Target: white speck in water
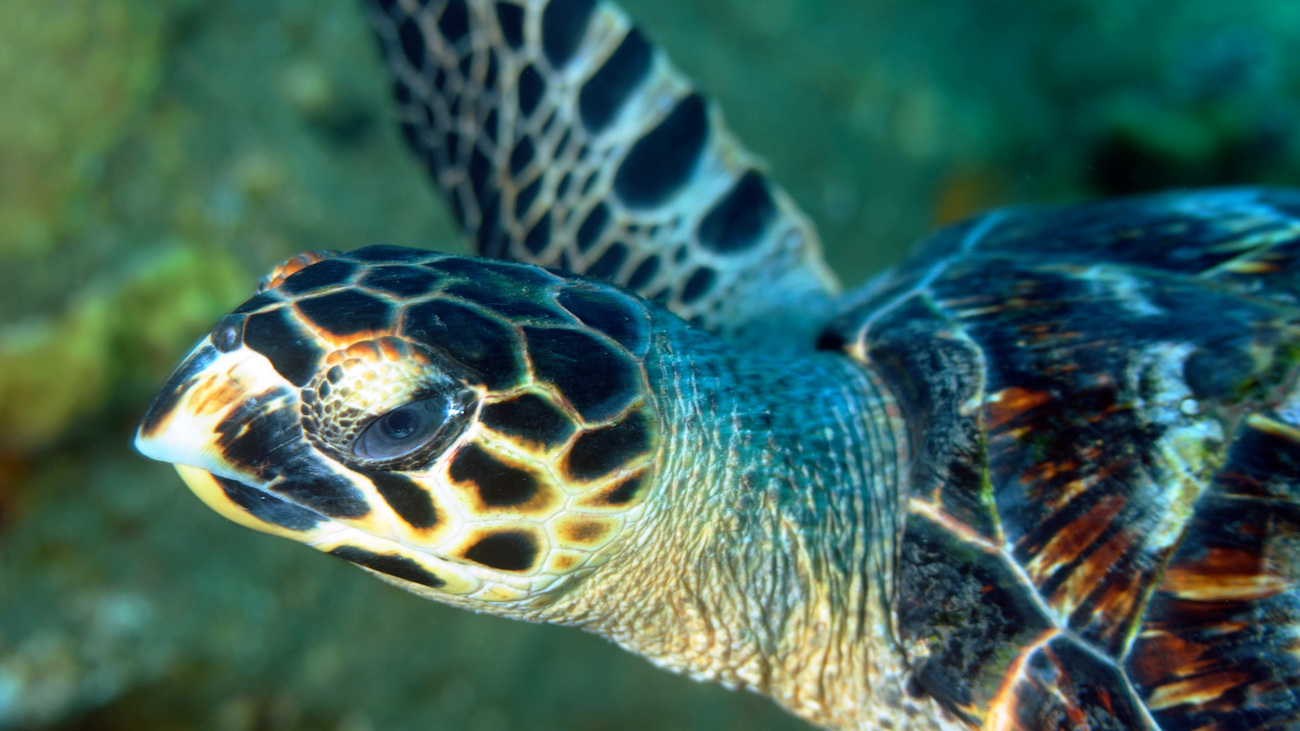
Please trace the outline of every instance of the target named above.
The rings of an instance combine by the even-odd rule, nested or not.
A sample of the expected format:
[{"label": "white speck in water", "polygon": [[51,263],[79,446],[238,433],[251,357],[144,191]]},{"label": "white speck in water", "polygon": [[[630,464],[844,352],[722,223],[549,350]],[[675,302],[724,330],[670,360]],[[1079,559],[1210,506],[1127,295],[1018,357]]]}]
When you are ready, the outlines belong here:
[{"label": "white speck in water", "polygon": [[1180,411],[1187,416],[1194,416],[1200,414],[1200,406],[1198,400],[1191,398],[1185,398],[1180,404]]}]

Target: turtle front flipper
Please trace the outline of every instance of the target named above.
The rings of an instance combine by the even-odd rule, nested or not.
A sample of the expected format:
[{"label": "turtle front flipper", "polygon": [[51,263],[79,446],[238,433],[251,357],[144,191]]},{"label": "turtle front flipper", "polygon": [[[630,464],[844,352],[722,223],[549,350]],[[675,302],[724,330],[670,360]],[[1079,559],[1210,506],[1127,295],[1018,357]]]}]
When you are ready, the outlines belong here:
[{"label": "turtle front flipper", "polygon": [[394,78],[402,129],[483,255],[561,268],[618,283],[696,323],[738,342],[800,343],[808,339],[838,286],[821,259],[820,244],[810,222],[762,170],[762,163],[736,141],[718,112],[614,4],[589,0],[510,2],[443,0],[424,3],[374,0],[367,7]]}]

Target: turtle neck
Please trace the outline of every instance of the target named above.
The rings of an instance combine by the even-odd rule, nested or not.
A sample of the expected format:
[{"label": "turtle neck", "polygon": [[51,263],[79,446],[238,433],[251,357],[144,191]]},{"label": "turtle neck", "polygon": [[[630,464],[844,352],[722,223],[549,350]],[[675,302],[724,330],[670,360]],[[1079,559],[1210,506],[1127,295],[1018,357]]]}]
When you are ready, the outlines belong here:
[{"label": "turtle neck", "polygon": [[793,713],[820,725],[842,728],[874,727],[879,721],[903,718],[903,659],[890,634],[895,548],[902,525],[901,483],[908,455],[901,414],[891,395],[866,367],[838,353],[811,353],[798,357],[772,357],[736,350],[712,336],[687,328],[675,318],[662,317],[647,372],[656,395],[663,438],[654,492],[646,498],[645,511],[616,555],[542,612],[541,620],[582,626],[650,659],[659,666],[726,686],[769,694]]}]

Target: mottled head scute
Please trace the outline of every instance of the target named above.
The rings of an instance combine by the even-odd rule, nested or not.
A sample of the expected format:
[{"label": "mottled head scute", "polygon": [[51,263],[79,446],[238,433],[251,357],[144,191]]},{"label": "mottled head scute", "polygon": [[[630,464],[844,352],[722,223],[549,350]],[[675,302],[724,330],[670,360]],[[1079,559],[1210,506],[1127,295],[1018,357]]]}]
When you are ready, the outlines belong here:
[{"label": "mottled head scute", "polygon": [[[219,448],[202,454],[172,455],[196,494],[245,525],[294,538],[359,564],[406,588],[451,600],[544,605],[547,588],[605,560],[623,528],[637,520],[660,442],[656,407],[648,392],[643,362],[649,343],[648,316],[641,301],[607,286],[514,263],[470,266],[454,257],[389,247],[370,247],[345,255],[313,253],[292,259],[267,278],[258,295],[218,324],[187,362],[211,366],[214,356],[227,366],[208,370],[199,384],[182,379],[155,415],[176,442],[208,431]],[[240,421],[272,396],[283,406],[251,422]],[[252,492],[266,493],[255,515],[248,514]],[[142,443],[170,438],[145,428]],[[589,361],[567,356],[578,347]]]},{"label": "mottled head scute", "polygon": [[360,341],[326,356],[315,379],[301,391],[303,433],[313,445],[343,463],[365,469],[391,471],[421,469],[464,430],[477,398],[454,374],[458,371],[450,362],[438,363],[429,349],[398,337],[386,336]]}]

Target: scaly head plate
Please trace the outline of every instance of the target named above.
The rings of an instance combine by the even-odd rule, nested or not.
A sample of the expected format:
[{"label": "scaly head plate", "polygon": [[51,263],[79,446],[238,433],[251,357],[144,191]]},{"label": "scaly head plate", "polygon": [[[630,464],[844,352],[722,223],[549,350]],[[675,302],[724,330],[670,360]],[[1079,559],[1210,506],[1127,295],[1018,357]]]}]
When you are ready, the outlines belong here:
[{"label": "scaly head plate", "polygon": [[294,258],[267,277],[258,295],[219,321],[170,378],[147,412],[135,442],[146,456],[173,463],[192,490],[215,510],[245,526],[299,541],[358,564],[409,590],[455,604],[525,609],[545,605],[562,587],[612,557],[653,487],[661,429],[643,365],[651,337],[646,303],[611,286],[532,266],[485,261],[378,245],[342,255],[315,252]]}]

